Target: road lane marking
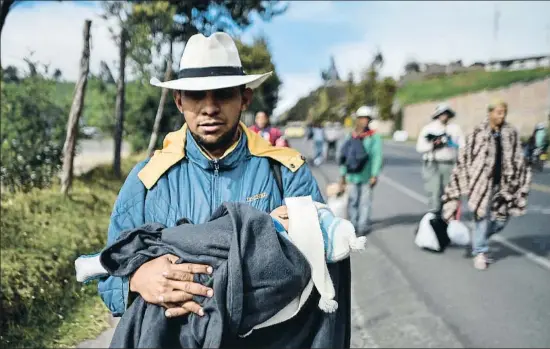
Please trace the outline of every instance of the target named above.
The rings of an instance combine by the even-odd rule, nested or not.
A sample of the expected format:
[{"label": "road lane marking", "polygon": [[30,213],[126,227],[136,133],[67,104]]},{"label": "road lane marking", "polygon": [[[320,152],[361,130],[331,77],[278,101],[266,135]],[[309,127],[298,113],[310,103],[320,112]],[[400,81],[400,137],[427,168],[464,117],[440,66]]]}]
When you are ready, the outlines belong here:
[{"label": "road lane marking", "polygon": [[[502,235],[494,234],[492,237],[492,239],[502,244],[520,254],[532,262],[550,271],[550,260],[546,258],[537,255],[525,249],[510,241]],[[408,188],[399,183],[384,175],[380,175],[381,182],[382,181],[407,195],[412,198],[426,205],[428,204],[428,198],[423,195]]]},{"label": "road lane marking", "polygon": [[541,192],[550,193],[550,186],[545,185],[537,183],[531,183],[531,188],[533,189]]}]

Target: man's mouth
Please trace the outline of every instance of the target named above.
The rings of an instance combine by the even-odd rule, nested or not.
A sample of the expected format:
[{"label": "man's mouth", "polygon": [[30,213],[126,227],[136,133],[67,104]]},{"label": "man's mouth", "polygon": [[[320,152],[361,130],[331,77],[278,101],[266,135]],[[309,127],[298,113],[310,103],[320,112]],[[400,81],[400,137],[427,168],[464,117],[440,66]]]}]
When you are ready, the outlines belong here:
[{"label": "man's mouth", "polygon": [[221,122],[204,122],[199,124],[199,128],[200,128],[206,133],[214,133],[221,129],[221,128],[223,125],[223,123]]}]

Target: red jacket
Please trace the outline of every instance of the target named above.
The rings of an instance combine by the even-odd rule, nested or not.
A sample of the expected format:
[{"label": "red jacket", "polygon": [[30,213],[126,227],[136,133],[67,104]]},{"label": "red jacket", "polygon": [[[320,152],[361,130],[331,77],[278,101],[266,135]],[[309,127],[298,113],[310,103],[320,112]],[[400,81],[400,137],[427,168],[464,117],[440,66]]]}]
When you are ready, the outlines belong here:
[{"label": "red jacket", "polygon": [[266,128],[262,129],[255,125],[249,127],[249,129],[256,133],[260,134],[264,139],[268,140],[271,144],[271,145],[275,146],[278,139],[282,137],[282,133],[279,129],[274,127],[268,126]]}]

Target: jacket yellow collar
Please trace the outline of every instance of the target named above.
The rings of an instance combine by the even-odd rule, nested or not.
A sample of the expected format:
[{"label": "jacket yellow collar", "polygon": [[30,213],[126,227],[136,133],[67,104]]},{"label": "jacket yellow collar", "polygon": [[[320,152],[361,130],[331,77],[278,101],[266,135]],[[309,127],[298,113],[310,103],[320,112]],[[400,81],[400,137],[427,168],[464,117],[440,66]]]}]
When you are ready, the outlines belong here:
[{"label": "jacket yellow collar", "polygon": [[[156,150],[149,161],[138,174],[138,178],[140,179],[147,189],[151,189],[161,176],[171,167],[180,161],[185,157],[185,148],[188,125],[186,123],[180,130],[169,133],[163,140],[163,150]],[[247,144],[249,151],[253,156],[270,158],[280,163],[294,173],[304,164],[305,160],[301,154],[292,148],[280,147],[274,147],[269,142],[247,128],[245,124],[241,122],[240,126],[247,139]],[[231,147],[229,151],[233,151],[236,147]]]}]

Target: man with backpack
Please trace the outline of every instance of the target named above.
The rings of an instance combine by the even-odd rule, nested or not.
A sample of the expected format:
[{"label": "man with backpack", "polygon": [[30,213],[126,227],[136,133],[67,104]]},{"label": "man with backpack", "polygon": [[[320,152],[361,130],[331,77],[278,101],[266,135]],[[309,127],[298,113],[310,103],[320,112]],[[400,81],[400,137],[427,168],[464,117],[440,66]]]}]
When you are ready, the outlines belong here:
[{"label": "man with backpack", "polygon": [[371,107],[367,106],[361,106],[355,114],[355,128],[350,135],[347,136],[341,149],[339,161],[341,178],[340,181],[340,192],[343,192],[346,185],[349,189],[348,216],[349,220],[354,224],[358,236],[365,235],[370,232],[370,223],[372,200],[372,192],[374,187],[377,183],[377,179],[382,167],[382,140],[379,134],[369,128],[369,124],[374,118],[374,113]]}]

